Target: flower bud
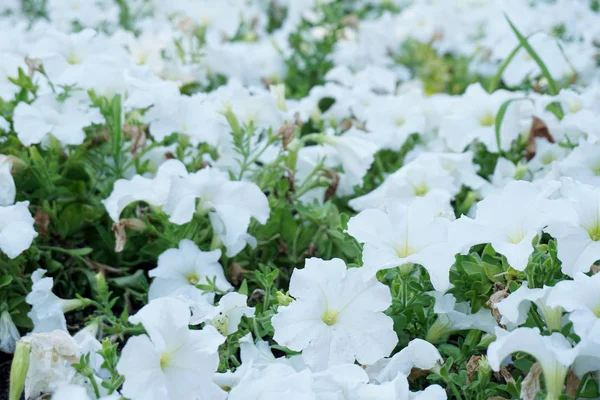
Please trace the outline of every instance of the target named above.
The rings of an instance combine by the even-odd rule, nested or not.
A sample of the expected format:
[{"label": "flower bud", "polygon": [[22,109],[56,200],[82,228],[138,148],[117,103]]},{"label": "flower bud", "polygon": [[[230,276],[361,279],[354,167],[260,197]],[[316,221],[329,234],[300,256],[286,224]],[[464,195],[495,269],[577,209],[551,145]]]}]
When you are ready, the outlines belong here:
[{"label": "flower bud", "polygon": [[450,321],[448,317],[444,314],[439,314],[438,317],[434,323],[429,329],[426,335],[425,340],[431,343],[435,343],[441,339],[445,336],[451,333],[450,326]]},{"label": "flower bud", "polygon": [[287,111],[286,101],[285,96],[285,85],[283,84],[279,84],[275,85],[270,85],[269,89],[272,94],[275,95],[276,99],[276,105],[279,110],[283,111]]},{"label": "flower bud", "polygon": [[29,367],[30,359],[31,345],[27,342],[21,341],[17,343],[11,367],[9,390],[9,400],[20,400],[23,390]]},{"label": "flower bud", "polygon": [[99,293],[106,293],[108,290],[108,288],[106,280],[104,273],[100,272],[94,276],[97,287]]},{"label": "flower bud", "polygon": [[221,112],[225,117],[229,124],[232,130],[234,137],[242,135],[241,134],[241,128],[239,122],[232,109],[230,104],[226,104],[225,103],[224,108]]},{"label": "flower bud", "polygon": [[482,387],[487,387],[487,385],[491,376],[492,370],[486,357],[481,357],[478,363],[477,375],[479,384]]},{"label": "flower bud", "polygon": [[288,305],[293,301],[293,298],[286,293],[280,292],[282,291],[277,291],[276,294],[276,299],[279,305],[283,306],[287,306]]}]

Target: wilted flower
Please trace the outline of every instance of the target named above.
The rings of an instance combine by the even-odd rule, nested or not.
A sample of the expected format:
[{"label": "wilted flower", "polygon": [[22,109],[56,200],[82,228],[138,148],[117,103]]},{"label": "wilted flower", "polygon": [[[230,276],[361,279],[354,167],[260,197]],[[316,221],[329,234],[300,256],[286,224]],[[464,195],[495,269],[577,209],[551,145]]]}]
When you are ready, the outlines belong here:
[{"label": "wilted flower", "polygon": [[84,302],[79,299],[73,299],[67,300],[57,297],[52,291],[54,280],[49,277],[44,277],[46,270],[38,269],[33,273],[31,278],[33,283],[32,290],[26,297],[27,303],[32,305],[32,309],[28,314],[34,324],[33,332],[51,332],[57,330],[66,331],[66,321],[63,313],[80,308],[84,306]]}]

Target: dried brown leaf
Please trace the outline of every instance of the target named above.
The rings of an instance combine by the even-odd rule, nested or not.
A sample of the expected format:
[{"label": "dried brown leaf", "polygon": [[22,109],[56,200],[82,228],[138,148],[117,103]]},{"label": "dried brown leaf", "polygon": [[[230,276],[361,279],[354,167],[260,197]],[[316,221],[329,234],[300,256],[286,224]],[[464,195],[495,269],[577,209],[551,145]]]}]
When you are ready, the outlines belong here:
[{"label": "dried brown leaf", "polygon": [[525,156],[526,160],[530,160],[534,157],[536,152],[535,138],[543,138],[547,139],[551,143],[555,143],[554,138],[550,134],[548,128],[544,122],[537,117],[533,117],[532,125],[531,126],[526,147],[526,152]]}]

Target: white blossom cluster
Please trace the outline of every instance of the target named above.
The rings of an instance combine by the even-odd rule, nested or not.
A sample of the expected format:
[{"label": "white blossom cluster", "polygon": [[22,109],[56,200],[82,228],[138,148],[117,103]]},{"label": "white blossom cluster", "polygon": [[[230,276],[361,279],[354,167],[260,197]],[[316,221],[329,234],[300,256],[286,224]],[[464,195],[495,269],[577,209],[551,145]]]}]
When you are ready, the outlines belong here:
[{"label": "white blossom cluster", "polygon": [[[41,268],[31,275],[33,287],[26,297],[34,329],[21,339],[9,313],[0,309],[0,350],[14,353],[16,343],[28,343],[31,349],[24,391],[27,399],[47,394],[54,400],[120,399],[142,400],[257,399],[445,399],[456,395],[440,380],[421,390],[411,390],[411,372],[422,370],[439,373],[445,362],[436,339],[460,331],[482,331],[488,339],[482,350],[493,372],[513,364],[512,354],[529,354],[540,366],[547,400],[558,400],[571,374],[581,379],[600,370],[600,279],[595,262],[600,260],[600,79],[597,66],[600,18],[587,1],[456,0],[350,1],[352,8],[383,10],[360,18],[339,31],[329,59],[334,65],[302,99],[286,98],[287,59],[293,50],[288,40],[304,21],[320,21],[322,1],[172,0],[47,0],[45,17],[30,20],[17,0],[0,3],[0,97],[5,103],[21,99],[0,120],[0,141],[14,135],[23,148],[59,146],[69,158],[84,144],[89,130],[109,125],[97,99],[120,99],[120,118],[148,127],[139,158],[123,150],[124,163],[107,156],[105,162],[123,170],[101,205],[117,229],[131,228],[130,210],[141,203],[164,215],[167,225],[193,227],[198,218],[206,217],[213,233],[211,250],[202,250],[191,236],[161,254],[151,270],[147,304],[130,316],[128,323],[141,325],[143,333],[126,335],[116,370],[124,378],[118,391],[109,391],[101,384],[111,376],[99,354],[101,328],[93,323],[71,336],[65,314],[88,304],[86,299],[61,299],[53,293],[54,281]],[[338,179],[335,185],[307,185],[296,201],[303,205],[322,204],[329,195],[347,199],[353,213],[343,231],[361,247],[361,265],[349,260],[310,257],[290,274],[289,290],[269,318],[274,334],[270,339],[251,331],[239,339],[239,366],[223,372],[219,350],[239,329],[241,321],[257,318],[256,311],[226,276],[225,261],[259,245],[250,227],[266,225],[272,212],[269,196],[255,180],[265,165],[282,164],[282,155],[293,154],[295,162],[285,167],[298,185],[312,181],[316,170],[330,170]],[[456,300],[452,278],[457,256],[468,255],[474,246],[489,244],[506,262],[509,275],[523,273],[548,237],[554,239],[564,278],[553,286],[530,287],[526,280],[502,289],[499,299],[473,313],[470,303]],[[395,300],[382,274],[399,268],[405,276],[428,276],[437,319],[428,337],[413,337],[402,348],[389,310]],[[34,244],[39,231],[28,201],[18,201],[13,173],[23,161],[8,154],[0,156],[0,249],[6,259],[16,259]],[[475,82],[460,94],[432,93],[410,67],[397,62],[409,42],[428,43],[437,56],[469,59],[468,72],[503,83],[502,89]],[[395,172],[387,173],[373,190],[363,191],[365,179],[381,152],[400,153],[417,133],[418,141]],[[311,123],[323,129],[294,137],[283,146],[271,139],[280,131]],[[485,179],[476,160],[479,150],[498,156],[492,173]],[[19,69],[38,86],[34,97],[20,99]],[[327,36],[329,25],[317,25],[308,30],[307,44]],[[267,26],[275,5],[287,11],[280,27]],[[253,151],[249,157],[239,152],[239,137],[247,130],[256,132],[245,145]],[[467,189],[473,203],[457,217],[454,206]],[[88,353],[92,374],[84,377],[73,367]],[[135,30],[124,29],[122,2],[135,16]],[[187,145],[183,154],[174,154],[177,144],[167,143],[175,132]],[[182,91],[191,84],[209,88],[189,95]],[[540,328],[529,324],[532,309],[541,317]],[[529,155],[513,157],[515,147],[527,145]],[[215,77],[226,77],[226,83],[213,86]],[[543,127],[545,135],[533,135],[535,127]],[[511,24],[527,42],[523,47]],[[210,146],[212,154],[200,153],[202,146]]]}]

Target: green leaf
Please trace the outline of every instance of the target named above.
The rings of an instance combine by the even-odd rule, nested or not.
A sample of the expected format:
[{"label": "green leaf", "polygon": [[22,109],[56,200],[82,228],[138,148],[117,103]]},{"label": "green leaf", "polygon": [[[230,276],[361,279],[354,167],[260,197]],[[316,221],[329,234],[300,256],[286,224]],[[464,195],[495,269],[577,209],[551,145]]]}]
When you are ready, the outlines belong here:
[{"label": "green leaf", "polygon": [[496,116],[495,121],[495,135],[499,153],[502,154],[503,152],[501,148],[501,133],[500,131],[503,120],[507,110],[510,104],[515,101],[526,100],[528,98],[513,98],[515,99],[510,99],[504,102],[500,107]]},{"label": "green leaf", "polygon": [[242,294],[247,296],[248,294],[248,283],[246,279],[244,279],[240,286],[239,290],[238,288],[238,293]]},{"label": "green leaf", "polygon": [[5,275],[0,277],[0,288],[2,288],[9,285],[13,280],[13,277],[9,275]]},{"label": "green leaf", "polygon": [[547,80],[548,81],[548,85],[551,90],[551,94],[556,95],[558,94],[558,87],[555,81],[551,75],[547,67],[539,56],[536,52],[531,46],[528,41],[520,32],[513,23],[505,13],[505,17],[511,28],[513,32],[517,37],[521,45],[525,49],[538,65],[542,71],[542,73]]},{"label": "green leaf", "polygon": [[498,87],[503,73],[512,60],[521,48],[522,46],[520,43],[509,55],[503,62],[500,66],[496,74],[492,79],[488,87],[488,92],[491,93],[495,91]]},{"label": "green leaf", "polygon": [[111,279],[110,282],[121,288],[143,289],[147,283],[145,275],[143,270],[137,270],[134,274],[126,276]]}]

